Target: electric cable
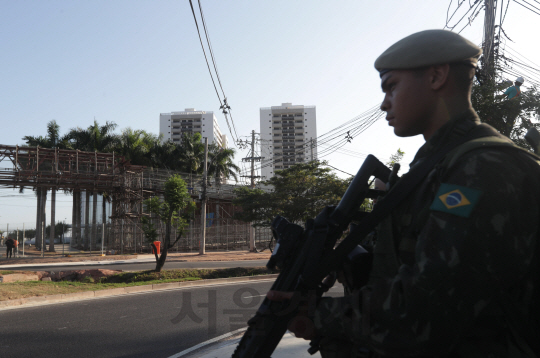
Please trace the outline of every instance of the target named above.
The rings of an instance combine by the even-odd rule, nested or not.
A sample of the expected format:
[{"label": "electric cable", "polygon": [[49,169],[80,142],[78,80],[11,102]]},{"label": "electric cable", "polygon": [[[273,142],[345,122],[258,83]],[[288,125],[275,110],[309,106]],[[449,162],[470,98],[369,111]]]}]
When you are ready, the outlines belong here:
[{"label": "electric cable", "polygon": [[[227,111],[231,118],[231,121],[235,136],[238,141],[238,135],[235,126],[234,121],[230,112],[231,109],[227,102],[227,97],[225,93],[221,82],[214,55],[211,43],[206,25],[204,16],[200,0],[198,0],[199,9],[207,42],[214,68],[218,82],[222,91],[223,97],[224,97],[222,107],[228,125]],[[230,125],[229,128],[230,131]],[[232,137],[232,131],[231,134]]]},{"label": "electric cable", "polygon": [[444,29],[448,27],[448,24],[464,2],[466,1],[464,0],[460,3],[459,0],[458,0],[458,4],[456,8],[450,17],[451,18],[448,18],[448,14],[451,6],[453,2],[453,0],[451,0],[447,10],[446,23],[444,27],[442,28]]},{"label": "electric cable", "polygon": [[[220,104],[220,108],[223,109],[224,114],[228,128],[230,133],[233,138],[233,142],[236,147],[236,142],[238,137],[236,133],[236,129],[232,130],[229,122],[225,108],[231,109],[229,108],[225,95],[224,96],[224,104],[220,96],[210,67],[200,32],[196,16],[192,2],[192,0],[189,0],[197,31],[201,46],[212,82],[217,96]],[[206,27],[203,19],[203,23],[205,30],[205,34],[208,41],[208,35],[206,31]],[[199,2],[199,9],[202,17],[202,9],[200,6],[200,0]],[[219,81],[219,76],[217,72],[217,66],[215,66],[216,71],[216,75]],[[211,50],[212,58],[215,64],[212,52]],[[210,50],[210,43],[208,42]],[[232,115],[231,117],[231,123],[232,121]],[[237,138],[235,140],[235,134]],[[222,91],[223,93],[223,89],[221,86]],[[234,128],[234,122],[233,125]]]},{"label": "electric cable", "polygon": [[540,13],[537,12],[518,2],[517,0],[512,0],[516,3],[525,8],[538,15],[540,15]]},{"label": "electric cable", "polygon": [[194,9],[192,4],[192,0],[190,0],[190,4],[195,23],[200,41],[200,42],[203,52],[210,76],[213,84],[220,103],[221,106],[222,104],[221,99],[211,71],[210,67],[204,47],[201,36],[199,28]]},{"label": "electric cable", "polygon": [[529,5],[530,6],[536,9],[536,10],[540,10],[540,8],[538,8],[535,6],[531,4],[527,1],[525,0],[520,0],[522,1]]},{"label": "electric cable", "polygon": [[472,9],[481,1],[479,0],[475,0],[475,2],[469,8],[465,13],[452,27],[448,27],[449,30],[452,31],[453,31],[456,26],[464,19],[471,10]]}]

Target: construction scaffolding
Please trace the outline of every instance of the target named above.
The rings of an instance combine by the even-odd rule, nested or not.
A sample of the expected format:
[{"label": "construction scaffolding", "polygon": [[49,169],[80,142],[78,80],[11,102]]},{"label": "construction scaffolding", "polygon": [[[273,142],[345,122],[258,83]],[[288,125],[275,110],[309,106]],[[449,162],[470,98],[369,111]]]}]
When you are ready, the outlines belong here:
[{"label": "construction scaffolding", "polygon": [[[41,247],[41,242],[45,242],[46,208],[47,193],[51,192],[51,225],[54,226],[54,200],[56,191],[60,190],[71,193],[73,198],[71,246],[83,250],[113,250],[123,253],[148,252],[150,248],[144,237],[140,221],[143,214],[143,200],[150,197],[162,195],[165,181],[173,174],[179,174],[186,182],[191,196],[197,203],[196,213],[201,211],[199,196],[202,191],[202,176],[133,165],[113,153],[87,152],[72,150],[0,145],[0,163],[4,160],[11,162],[11,168],[3,168],[0,172],[0,186],[23,189],[32,188],[37,194],[36,229],[36,246]],[[250,232],[254,232],[256,245],[260,249],[267,247],[271,237],[270,231],[264,228],[253,229],[250,224],[233,219],[234,213],[237,209],[232,203],[236,186],[217,183],[210,178],[207,188],[206,245],[207,250],[227,250],[246,249],[249,245]],[[201,217],[195,213],[188,227],[174,249],[180,251],[198,251],[201,236]],[[162,237],[164,233],[164,225],[158,225],[158,234]]]}]

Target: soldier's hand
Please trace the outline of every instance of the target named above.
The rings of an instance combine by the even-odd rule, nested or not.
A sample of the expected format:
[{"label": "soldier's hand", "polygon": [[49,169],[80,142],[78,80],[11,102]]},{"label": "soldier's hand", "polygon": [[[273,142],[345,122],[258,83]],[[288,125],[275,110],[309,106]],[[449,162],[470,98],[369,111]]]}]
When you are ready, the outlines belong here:
[{"label": "soldier's hand", "polygon": [[298,308],[298,314],[289,321],[288,326],[288,330],[292,332],[297,338],[302,338],[306,340],[312,340],[318,335],[313,321],[309,316],[314,312],[310,312],[309,299],[301,297],[299,292],[287,292],[271,290],[267,294],[267,298],[270,300],[279,302],[288,300],[290,301],[297,302]]}]

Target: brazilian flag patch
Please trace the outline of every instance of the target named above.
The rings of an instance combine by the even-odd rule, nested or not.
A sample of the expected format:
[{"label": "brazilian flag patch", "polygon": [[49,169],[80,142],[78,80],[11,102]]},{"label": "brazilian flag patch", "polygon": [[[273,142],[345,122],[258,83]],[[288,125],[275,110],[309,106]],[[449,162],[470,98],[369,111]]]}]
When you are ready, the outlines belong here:
[{"label": "brazilian flag patch", "polygon": [[456,215],[457,216],[468,218],[479,199],[482,192],[479,190],[451,184],[442,183],[435,197],[435,199],[430,207],[431,210],[444,212]]}]

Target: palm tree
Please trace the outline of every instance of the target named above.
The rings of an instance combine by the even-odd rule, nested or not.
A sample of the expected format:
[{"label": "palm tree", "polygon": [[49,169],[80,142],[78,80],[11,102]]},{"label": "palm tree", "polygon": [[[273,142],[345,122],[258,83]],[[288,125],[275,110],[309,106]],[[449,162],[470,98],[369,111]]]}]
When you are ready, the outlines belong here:
[{"label": "palm tree", "polygon": [[70,147],[69,139],[68,135],[60,136],[60,127],[55,120],[52,120],[47,123],[47,136],[25,136],[22,138],[28,146],[37,146],[45,148],[52,148],[69,149]]},{"label": "palm tree", "polygon": [[180,170],[187,173],[194,174],[192,173],[198,174],[202,173],[203,168],[204,156],[204,145],[201,141],[202,137],[200,133],[196,133],[192,135],[187,133],[184,133],[181,140],[180,149]]},{"label": "palm tree", "polygon": [[138,165],[151,165],[149,154],[151,148],[153,148],[158,138],[157,136],[142,130],[133,130],[128,127],[122,131],[121,135],[118,137],[118,141],[115,147],[115,151],[133,164]]},{"label": "palm tree", "polygon": [[[71,148],[68,135],[60,137],[60,127],[55,120],[52,120],[47,123],[47,137],[40,136],[36,137],[32,136],[26,136],[22,138],[28,146],[33,146],[47,148],[57,148],[62,149]],[[36,187],[36,194],[39,198],[38,200],[36,222],[36,246],[40,248],[41,244],[37,237],[44,236],[44,232],[45,228],[43,227],[44,219],[42,215],[44,211],[46,202],[47,192],[47,188]],[[51,191],[51,226],[54,227],[55,221],[56,189],[52,188]],[[54,230],[50,232],[49,238],[50,242],[49,247],[49,252],[54,252]]]},{"label": "palm tree", "polygon": [[226,180],[232,177],[237,183],[238,179],[237,174],[241,169],[233,162],[235,151],[233,148],[224,148],[213,144],[209,146],[209,152],[208,177],[214,177],[216,185],[221,186],[223,178]]},{"label": "palm tree", "polygon": [[162,168],[170,170],[180,170],[181,164],[179,160],[180,156],[181,146],[182,145],[174,143],[170,140],[162,142],[162,136],[160,136],[153,144],[149,151],[147,155],[152,167],[157,168]]},{"label": "palm tree", "polygon": [[[86,151],[109,152],[113,151],[118,142],[118,136],[112,132],[117,127],[116,123],[107,121],[105,124],[100,126],[95,119],[93,125],[90,125],[86,130],[79,127],[71,129],[67,135],[71,148]],[[90,240],[97,242],[96,214],[94,209],[92,230],[93,236]],[[76,236],[75,241],[77,242],[79,238],[79,222],[77,218],[77,223],[74,227],[74,232]],[[103,213],[105,212],[106,198],[109,198],[106,192],[102,192],[103,199],[102,206]],[[81,200],[75,200],[76,206],[75,211],[81,213]],[[92,193],[95,209],[97,202],[97,198],[96,193]],[[88,221],[89,215],[87,212],[85,220],[88,230]],[[73,196],[80,195],[80,191],[75,189]],[[88,248],[88,242],[84,242],[85,248]],[[86,195],[86,199],[89,200],[89,195]],[[85,230],[86,239],[88,234]]]},{"label": "palm tree", "polygon": [[107,121],[106,124],[101,126],[94,119],[94,123],[86,129],[83,129],[79,127],[71,129],[69,133],[65,136],[68,138],[71,148],[84,151],[111,152],[118,141],[118,137],[112,131],[117,127],[116,123]]}]

